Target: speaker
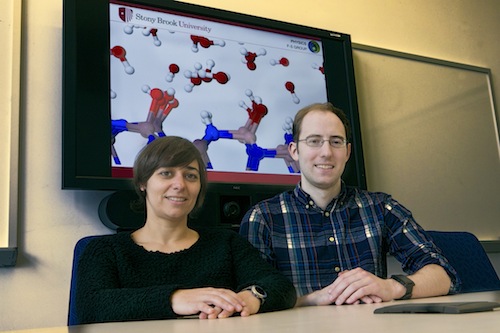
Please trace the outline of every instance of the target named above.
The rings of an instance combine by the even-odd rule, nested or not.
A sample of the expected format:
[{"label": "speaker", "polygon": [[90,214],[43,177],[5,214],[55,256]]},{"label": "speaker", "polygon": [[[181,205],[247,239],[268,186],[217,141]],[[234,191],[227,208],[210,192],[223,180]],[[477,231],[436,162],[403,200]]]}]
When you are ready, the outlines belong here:
[{"label": "speaker", "polygon": [[[193,228],[211,228],[216,227],[229,228],[237,232],[239,228],[242,218],[249,209],[253,201],[250,194],[217,193],[208,190],[203,207],[198,211],[193,212],[189,217],[188,225]],[[145,212],[136,212],[131,207],[131,203],[137,199],[137,194],[132,190],[125,190],[115,192],[103,198],[99,205],[98,214],[101,221],[105,226],[113,230],[119,231],[136,230],[143,226],[145,222]]]},{"label": "speaker", "polygon": [[[105,226],[113,230],[119,231],[136,230],[144,225],[146,217],[145,211],[141,212],[137,212],[131,208],[131,204],[137,199],[137,195],[135,191],[131,190],[121,190],[113,193],[103,198],[99,205],[98,214],[101,221]],[[219,213],[219,195],[214,193],[207,193],[203,207],[198,211],[194,212],[189,216],[188,225],[194,228],[214,227],[223,226],[230,227],[230,223],[236,223],[235,220],[237,216],[233,213],[229,214],[231,221],[225,219],[226,225],[220,225],[221,217]]]},{"label": "speaker", "polygon": [[238,231],[242,219],[250,207],[251,201],[250,195],[221,195],[219,200],[219,204],[220,222],[223,226],[227,226],[236,231]]},{"label": "speaker", "polygon": [[137,199],[137,195],[135,191],[131,190],[124,190],[115,192],[103,198],[99,205],[98,212],[99,217],[102,223],[109,228],[118,231],[135,230],[143,226],[145,222],[145,212],[136,212],[131,207],[131,203]]}]

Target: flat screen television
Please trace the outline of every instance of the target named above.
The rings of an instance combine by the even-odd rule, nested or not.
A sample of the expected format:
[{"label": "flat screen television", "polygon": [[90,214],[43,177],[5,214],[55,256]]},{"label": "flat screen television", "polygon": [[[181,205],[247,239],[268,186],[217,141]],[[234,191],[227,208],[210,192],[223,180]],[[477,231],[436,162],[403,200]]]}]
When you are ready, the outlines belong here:
[{"label": "flat screen television", "polygon": [[296,111],[310,103],[329,101],[346,112],[351,122],[353,152],[343,177],[349,185],[366,188],[350,36],[346,34],[175,1],[161,0],[63,0],[63,162],[62,189],[131,191],[132,164],[140,149],[156,138],[171,135],[186,137],[195,143],[205,158],[209,182],[205,216],[227,223],[236,223],[251,204],[294,186],[300,180],[300,167],[292,161],[286,148],[291,138],[291,123]]}]

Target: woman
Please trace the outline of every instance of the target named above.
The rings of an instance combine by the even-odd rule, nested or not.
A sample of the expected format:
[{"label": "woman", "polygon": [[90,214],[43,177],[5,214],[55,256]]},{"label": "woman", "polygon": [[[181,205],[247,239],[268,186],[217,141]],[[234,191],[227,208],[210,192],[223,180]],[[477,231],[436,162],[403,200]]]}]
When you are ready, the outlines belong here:
[{"label": "woman", "polygon": [[95,239],[86,248],[79,261],[76,294],[76,308],[80,323],[175,318],[181,316],[197,315],[201,319],[225,318],[237,314],[247,316],[260,312],[279,310],[293,307],[296,300],[295,290],[291,282],[263,260],[255,248],[233,231],[222,229],[195,230],[188,227],[188,213],[202,206],[207,184],[205,166],[198,150],[190,141],[179,137],[170,136],[154,140],[139,153],[134,166],[134,186],[146,208],[146,220],[143,227],[133,232],[124,232]]}]

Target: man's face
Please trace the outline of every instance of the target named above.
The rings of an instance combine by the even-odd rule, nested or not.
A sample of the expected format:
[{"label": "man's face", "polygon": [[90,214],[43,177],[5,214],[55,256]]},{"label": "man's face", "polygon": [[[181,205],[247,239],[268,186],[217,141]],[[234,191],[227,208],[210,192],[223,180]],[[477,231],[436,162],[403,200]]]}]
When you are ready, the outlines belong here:
[{"label": "man's face", "polygon": [[351,148],[349,143],[340,148],[333,147],[329,144],[328,140],[335,137],[339,138],[346,139],[346,134],[344,126],[339,117],[333,113],[328,111],[313,110],[303,118],[299,140],[303,140],[312,136],[316,136],[321,140],[327,140],[319,147],[311,147],[307,145],[305,141],[292,142],[288,148],[293,159],[299,162],[301,174],[301,186],[309,194],[319,190],[327,190],[339,194],[341,185],[341,177],[350,156]]}]

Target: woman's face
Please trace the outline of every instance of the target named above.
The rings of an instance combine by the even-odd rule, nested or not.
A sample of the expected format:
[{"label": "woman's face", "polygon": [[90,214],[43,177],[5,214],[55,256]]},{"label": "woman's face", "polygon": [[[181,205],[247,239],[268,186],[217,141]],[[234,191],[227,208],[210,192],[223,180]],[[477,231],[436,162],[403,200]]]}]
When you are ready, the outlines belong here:
[{"label": "woman's face", "polygon": [[148,180],[145,186],[147,215],[148,219],[153,218],[165,219],[172,222],[177,221],[187,221],[187,216],[193,209],[196,203],[201,186],[200,179],[200,171],[197,161],[193,161],[188,165],[184,167],[163,167],[156,170]]}]

